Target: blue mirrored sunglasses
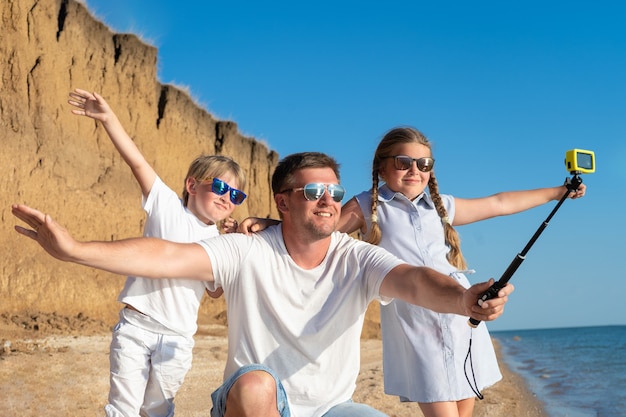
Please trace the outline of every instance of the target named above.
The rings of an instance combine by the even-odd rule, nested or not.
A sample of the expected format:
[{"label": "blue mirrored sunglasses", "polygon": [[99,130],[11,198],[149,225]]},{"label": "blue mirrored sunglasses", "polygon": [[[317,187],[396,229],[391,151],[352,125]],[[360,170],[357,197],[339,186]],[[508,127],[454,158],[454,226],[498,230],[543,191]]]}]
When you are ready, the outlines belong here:
[{"label": "blue mirrored sunglasses", "polygon": [[303,187],[288,189],[281,191],[280,193],[303,190],[305,199],[312,201],[319,200],[323,195],[326,190],[335,202],[340,202],[343,198],[345,194],[345,189],[342,185],[338,184],[310,183]]},{"label": "blue mirrored sunglasses", "polygon": [[202,181],[212,181],[212,191],[216,194],[221,196],[230,191],[229,197],[231,202],[236,205],[241,205],[247,196],[243,191],[233,188],[223,181],[217,178],[209,178]]}]

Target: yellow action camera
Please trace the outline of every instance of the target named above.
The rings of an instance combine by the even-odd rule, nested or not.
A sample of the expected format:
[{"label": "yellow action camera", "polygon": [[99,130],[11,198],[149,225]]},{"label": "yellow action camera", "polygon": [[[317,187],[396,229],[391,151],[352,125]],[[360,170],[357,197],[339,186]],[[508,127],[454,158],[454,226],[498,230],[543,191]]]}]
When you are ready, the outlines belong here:
[{"label": "yellow action camera", "polygon": [[574,149],[566,151],[565,164],[568,172],[572,173],[593,173],[595,170],[595,156],[593,151],[584,150],[580,149]]}]

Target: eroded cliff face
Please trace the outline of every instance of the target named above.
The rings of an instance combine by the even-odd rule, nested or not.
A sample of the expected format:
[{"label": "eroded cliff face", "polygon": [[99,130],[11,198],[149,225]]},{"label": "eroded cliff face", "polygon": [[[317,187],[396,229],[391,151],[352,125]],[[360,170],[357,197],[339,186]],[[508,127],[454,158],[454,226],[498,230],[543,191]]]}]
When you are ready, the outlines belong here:
[{"label": "eroded cliff face", "polygon": [[[277,217],[270,190],[270,178],[279,156],[257,140],[240,135],[234,122],[217,120],[178,88],[160,83],[156,75],[157,50],[133,35],[112,33],[103,23],[96,20],[82,4],[72,0],[5,0],[1,2],[0,71],[2,86],[0,97],[0,138],[2,145],[0,168],[1,258],[0,293],[0,312],[38,310],[69,315],[83,314],[113,323],[120,305],[115,301],[124,281],[123,277],[53,260],[32,242],[14,232],[13,225],[21,223],[10,214],[11,203],[25,203],[51,214],[81,240],[110,240],[141,235],[145,218],[139,188],[129,169],[111,143],[102,127],[89,119],[72,115],[67,100],[69,92],[77,87],[101,93],[108,101],[139,148],[167,184],[180,193],[189,163],[200,154],[220,154],[232,157],[246,170],[248,200],[233,213],[240,220],[249,215]],[[206,300],[202,307],[203,317],[214,317],[225,309],[222,299]]]}]

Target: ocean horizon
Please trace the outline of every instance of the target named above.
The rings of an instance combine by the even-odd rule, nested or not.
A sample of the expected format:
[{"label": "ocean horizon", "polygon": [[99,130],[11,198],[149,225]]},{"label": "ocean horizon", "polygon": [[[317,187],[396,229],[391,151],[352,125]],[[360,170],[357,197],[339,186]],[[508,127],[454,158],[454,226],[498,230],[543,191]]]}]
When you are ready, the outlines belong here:
[{"label": "ocean horizon", "polygon": [[492,337],[498,341],[501,347],[503,360],[511,370],[523,377],[529,388],[544,405],[549,417],[607,417],[626,416],[626,325],[603,326],[497,331],[491,332]]}]

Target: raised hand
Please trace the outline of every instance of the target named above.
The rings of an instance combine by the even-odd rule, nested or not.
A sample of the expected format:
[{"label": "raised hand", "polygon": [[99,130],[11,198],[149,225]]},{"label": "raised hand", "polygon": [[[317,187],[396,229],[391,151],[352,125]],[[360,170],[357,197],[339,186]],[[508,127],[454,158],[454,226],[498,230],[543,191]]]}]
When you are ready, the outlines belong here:
[{"label": "raised hand", "polygon": [[79,89],[75,89],[74,92],[69,92],[70,100],[67,102],[78,109],[72,109],[72,113],[78,115],[86,116],[105,123],[112,117],[114,117],[114,113],[104,98],[97,93],[91,93],[85,90]]}]

